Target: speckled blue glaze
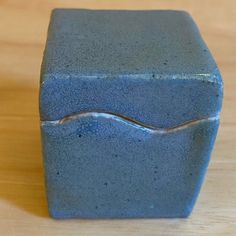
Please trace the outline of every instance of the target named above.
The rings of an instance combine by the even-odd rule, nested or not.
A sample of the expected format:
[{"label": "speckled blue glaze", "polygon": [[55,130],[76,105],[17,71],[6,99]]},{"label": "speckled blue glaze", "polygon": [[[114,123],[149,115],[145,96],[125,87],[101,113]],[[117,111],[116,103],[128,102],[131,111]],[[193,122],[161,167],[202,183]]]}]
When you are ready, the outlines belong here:
[{"label": "speckled blue glaze", "polygon": [[219,71],[195,24],[186,12],[178,11],[118,11],[59,9],[53,11],[48,36],[41,73],[40,110],[45,170],[50,215],[56,218],[144,218],[167,217],[187,217],[192,210],[201,186],[208,164],[219,124],[219,113],[221,108],[223,93],[223,85]]}]

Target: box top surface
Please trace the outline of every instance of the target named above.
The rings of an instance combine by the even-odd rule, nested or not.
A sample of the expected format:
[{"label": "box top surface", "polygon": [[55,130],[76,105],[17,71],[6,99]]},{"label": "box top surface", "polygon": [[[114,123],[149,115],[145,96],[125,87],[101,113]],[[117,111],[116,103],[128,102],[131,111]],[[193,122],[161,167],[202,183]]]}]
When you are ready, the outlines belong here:
[{"label": "box top surface", "polygon": [[47,43],[42,70],[43,74],[60,74],[82,76],[92,76],[103,75],[107,76],[120,75],[150,74],[154,75],[196,75],[203,80],[208,79],[221,81],[219,76],[210,76],[217,74],[217,67],[207,47],[203,41],[195,24],[188,13],[181,11],[158,10],[154,11],[88,10],[78,9],[55,9],[52,14]]}]

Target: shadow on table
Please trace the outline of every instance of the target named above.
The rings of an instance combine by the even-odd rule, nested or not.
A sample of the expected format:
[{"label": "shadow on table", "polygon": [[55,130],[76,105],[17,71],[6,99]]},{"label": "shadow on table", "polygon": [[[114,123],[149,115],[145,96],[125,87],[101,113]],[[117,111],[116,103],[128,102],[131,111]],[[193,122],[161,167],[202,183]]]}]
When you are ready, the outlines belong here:
[{"label": "shadow on table", "polygon": [[44,182],[42,159],[41,151],[40,132],[38,112],[38,88],[26,87],[20,83],[16,83],[9,79],[9,81],[1,82],[0,95],[1,93],[0,105],[2,108],[0,112],[0,199],[7,201],[6,213],[13,214],[12,209],[8,208],[10,204],[32,214],[42,217],[48,217],[47,203],[46,198]]}]

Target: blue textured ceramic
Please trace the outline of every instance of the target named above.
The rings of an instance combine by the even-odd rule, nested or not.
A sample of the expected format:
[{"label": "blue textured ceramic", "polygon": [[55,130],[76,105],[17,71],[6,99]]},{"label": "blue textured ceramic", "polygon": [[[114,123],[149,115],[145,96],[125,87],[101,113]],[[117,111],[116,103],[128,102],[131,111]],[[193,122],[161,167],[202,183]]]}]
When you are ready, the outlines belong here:
[{"label": "blue textured ceramic", "polygon": [[209,161],[217,132],[223,93],[223,84],[217,66],[192,19],[188,13],[180,11],[114,11],[96,10],[58,9],[53,11],[49,28],[48,38],[43,61],[41,75],[40,110],[46,181],[50,215],[55,218],[148,218],[171,217],[187,217],[191,212],[201,187]]}]

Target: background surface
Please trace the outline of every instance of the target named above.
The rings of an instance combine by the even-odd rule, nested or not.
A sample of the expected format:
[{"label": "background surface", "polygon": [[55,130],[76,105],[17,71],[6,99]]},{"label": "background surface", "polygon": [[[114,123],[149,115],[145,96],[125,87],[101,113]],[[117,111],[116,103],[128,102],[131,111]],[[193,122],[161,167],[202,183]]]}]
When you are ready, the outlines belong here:
[{"label": "background surface", "polygon": [[[124,236],[155,235],[236,235],[236,98],[236,4],[236,0],[185,0],[147,0],[143,1],[139,0],[99,0],[57,0],[0,0],[0,235],[35,235],[107,235],[111,236],[120,235]],[[190,12],[198,25],[204,38],[213,54],[221,70],[225,85],[225,95],[222,114],[221,125],[206,180],[192,215],[187,219],[157,220],[102,220],[98,221],[82,220],[57,221],[49,218],[47,210],[42,164],[38,110],[38,99],[39,73],[51,8],[55,7],[103,9],[183,9]]]}]

